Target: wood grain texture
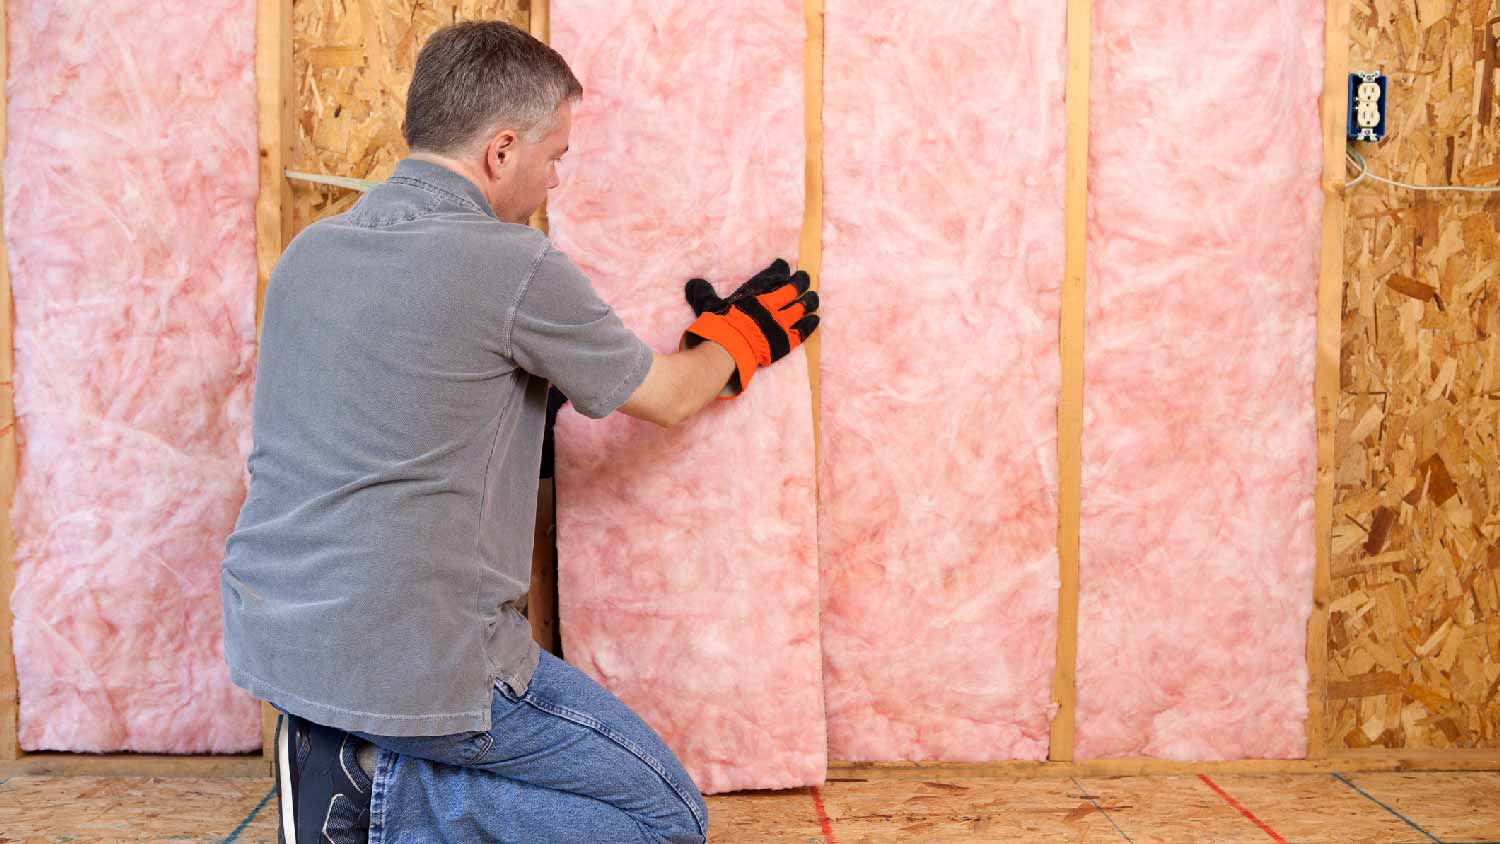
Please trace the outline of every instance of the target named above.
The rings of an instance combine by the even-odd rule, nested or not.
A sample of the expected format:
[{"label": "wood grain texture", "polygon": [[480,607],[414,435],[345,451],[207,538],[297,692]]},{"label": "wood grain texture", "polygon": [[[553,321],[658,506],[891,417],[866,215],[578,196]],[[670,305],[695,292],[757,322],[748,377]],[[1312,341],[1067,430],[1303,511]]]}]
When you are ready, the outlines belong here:
[{"label": "wood grain texture", "polygon": [[[258,0],[256,19],[257,32],[255,65],[258,117],[259,192],[256,207],[256,243],[257,259],[256,322],[258,338],[268,278],[282,251],[294,233],[292,229],[290,184],[283,174],[290,160],[293,110],[292,85],[292,0]],[[273,758],[276,711],[262,702],[261,719],[262,752],[266,761]]]},{"label": "wood grain texture", "polygon": [[1324,160],[1323,184],[1324,202],[1321,261],[1318,292],[1316,369],[1314,390],[1317,430],[1317,470],[1314,497],[1317,548],[1313,588],[1314,598],[1308,625],[1307,664],[1309,669],[1307,733],[1307,758],[1318,759],[1327,755],[1326,720],[1328,603],[1330,591],[1330,565],[1336,425],[1343,269],[1345,112],[1350,0],[1328,0],[1326,11],[1324,88],[1320,105],[1323,130]]},{"label": "wood grain texture", "polygon": [[1079,547],[1083,413],[1084,335],[1086,284],[1089,110],[1091,46],[1091,0],[1069,0],[1067,24],[1068,65],[1065,97],[1068,123],[1065,195],[1065,265],[1061,296],[1059,335],[1061,362],[1061,386],[1058,410],[1058,446],[1059,524],[1058,529],[1059,605],[1056,665],[1053,682],[1053,700],[1059,707],[1051,722],[1049,759],[1064,762],[1074,759],[1074,738],[1079,589]]},{"label": "wood grain texture", "polygon": [[[545,43],[550,43],[550,0],[531,0],[527,22],[528,30],[532,36]],[[546,203],[544,199],[543,204],[534,212],[529,222],[531,226],[538,229],[544,233],[550,233]]]},{"label": "wood grain texture", "polygon": [[[823,0],[804,0],[805,25],[807,33],[804,51],[804,129],[806,146],[804,215],[796,264],[798,269],[808,272],[813,290],[817,290],[822,267],[823,203],[823,81],[824,25]],[[815,461],[820,428],[819,375],[821,337],[815,332],[804,344],[807,356],[812,407]]]},{"label": "wood grain texture", "polygon": [[[0,788],[0,827],[7,842],[68,842],[72,844],[117,844],[128,841],[172,842],[176,844],[220,844],[227,841],[275,843],[276,839],[276,803],[269,777],[220,778],[216,777],[160,778],[17,776]],[[250,815],[262,823],[271,822],[268,830],[263,827],[252,833],[245,821]]]},{"label": "wood grain texture", "polygon": [[23,753],[18,760],[0,761],[0,779],[16,776],[104,776],[187,777],[252,777],[269,776],[268,760],[259,754],[229,755],[201,755],[119,754],[94,754],[47,752]]},{"label": "wood grain texture", "polygon": [[256,208],[258,269],[256,315],[258,329],[267,281],[277,259],[294,232],[291,226],[291,187],[282,174],[289,164],[291,155],[291,128],[293,124],[291,0],[257,0],[256,72],[258,125],[259,194]]},{"label": "wood grain texture", "polygon": [[1500,752],[1489,750],[1410,751],[1381,749],[1336,752],[1323,759],[1251,759],[1205,762],[1185,762],[1155,758],[1137,757],[1080,760],[1069,762],[1006,761],[989,763],[913,762],[865,762],[829,761],[827,777],[829,781],[849,779],[984,777],[1045,778],[1049,777],[1226,774],[1280,774],[1379,771],[1500,771]]},{"label": "wood grain texture", "polygon": [[[1500,748],[1500,442],[1500,202],[1491,195],[1415,192],[1366,182],[1346,195],[1342,346],[1331,545],[1327,745],[1335,748]],[[1500,129],[1495,118],[1497,4],[1493,0],[1411,3],[1394,0],[1354,0],[1350,33],[1351,70],[1382,70],[1389,75],[1389,136],[1382,144],[1356,144],[1376,174],[1418,184],[1494,184],[1500,176]]]}]

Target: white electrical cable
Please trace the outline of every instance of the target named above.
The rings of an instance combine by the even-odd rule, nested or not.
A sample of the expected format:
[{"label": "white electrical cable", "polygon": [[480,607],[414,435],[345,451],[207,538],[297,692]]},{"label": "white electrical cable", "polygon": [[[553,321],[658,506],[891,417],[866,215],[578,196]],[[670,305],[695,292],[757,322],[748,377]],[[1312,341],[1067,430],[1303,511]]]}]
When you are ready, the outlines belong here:
[{"label": "white electrical cable", "polygon": [[283,175],[287,178],[347,188],[362,192],[366,191],[380,183],[376,181],[349,177],[321,175],[289,170],[285,170]]},{"label": "white electrical cable", "polygon": [[1364,158],[1355,150],[1346,148],[1346,161],[1359,169],[1358,177],[1345,183],[1346,190],[1355,187],[1367,178],[1374,181],[1397,187],[1415,191],[1442,192],[1446,191],[1474,193],[1500,193],[1500,186],[1440,186],[1416,185],[1386,178],[1370,172]]}]

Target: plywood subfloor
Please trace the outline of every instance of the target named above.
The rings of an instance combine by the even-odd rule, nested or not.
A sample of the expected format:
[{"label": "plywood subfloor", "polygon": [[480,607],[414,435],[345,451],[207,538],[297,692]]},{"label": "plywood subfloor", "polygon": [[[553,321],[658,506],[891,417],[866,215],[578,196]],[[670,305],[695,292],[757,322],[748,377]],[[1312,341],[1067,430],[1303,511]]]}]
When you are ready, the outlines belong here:
[{"label": "plywood subfloor", "polygon": [[[712,844],[973,844],[1002,841],[1152,844],[1267,844],[1419,844],[1500,843],[1500,773],[1427,773],[1413,774],[1122,777],[1118,778],[833,781],[818,789],[709,796]],[[0,844],[33,844],[153,841],[271,844],[276,840],[275,804],[269,779],[62,778],[17,777],[0,783]]]}]

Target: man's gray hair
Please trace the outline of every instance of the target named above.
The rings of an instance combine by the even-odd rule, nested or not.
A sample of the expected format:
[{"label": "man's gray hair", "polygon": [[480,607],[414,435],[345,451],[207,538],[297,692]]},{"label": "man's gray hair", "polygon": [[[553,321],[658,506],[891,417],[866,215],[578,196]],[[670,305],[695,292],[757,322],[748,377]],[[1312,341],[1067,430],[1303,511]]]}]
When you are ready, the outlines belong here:
[{"label": "man's gray hair", "polygon": [[483,133],[510,127],[531,142],[551,131],[555,112],[563,103],[582,96],[583,87],[560,54],[525,31],[502,21],[472,21],[459,23],[437,30],[420,50],[408,92],[403,134],[410,149],[442,154],[455,153],[478,141]]}]

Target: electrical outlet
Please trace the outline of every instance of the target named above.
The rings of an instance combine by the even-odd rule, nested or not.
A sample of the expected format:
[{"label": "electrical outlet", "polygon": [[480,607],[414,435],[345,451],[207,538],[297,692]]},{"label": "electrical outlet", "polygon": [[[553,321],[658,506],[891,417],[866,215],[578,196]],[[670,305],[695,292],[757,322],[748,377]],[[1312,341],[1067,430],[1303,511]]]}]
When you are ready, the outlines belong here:
[{"label": "electrical outlet", "polygon": [[1355,72],[1348,75],[1347,134],[1350,141],[1378,142],[1385,136],[1387,124],[1387,103],[1388,85],[1386,76],[1376,72]]}]

